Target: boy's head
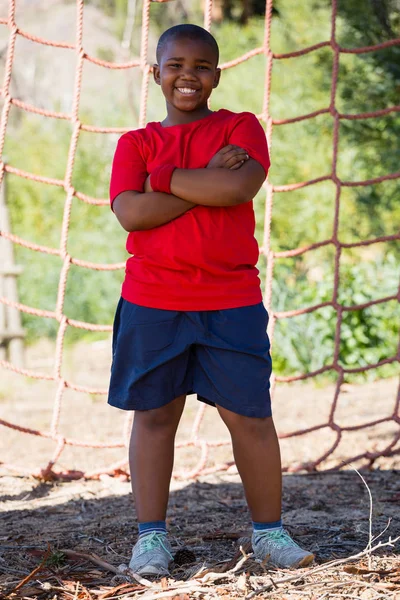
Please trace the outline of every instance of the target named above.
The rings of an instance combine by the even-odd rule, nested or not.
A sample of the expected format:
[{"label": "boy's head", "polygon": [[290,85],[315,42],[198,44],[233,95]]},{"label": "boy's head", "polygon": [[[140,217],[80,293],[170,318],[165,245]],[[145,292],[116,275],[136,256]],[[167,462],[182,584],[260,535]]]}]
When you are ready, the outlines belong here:
[{"label": "boy's head", "polygon": [[204,43],[209,45],[214,52],[216,62],[215,67],[217,67],[219,59],[219,47],[214,37],[207,31],[201,27],[193,24],[180,24],[170,28],[163,33],[160,38],[157,45],[156,56],[158,64],[160,64],[161,58],[162,55],[168,42],[180,39],[193,40]]},{"label": "boy's head", "polygon": [[154,66],[154,78],[157,84],[161,86],[164,95],[168,104],[172,105],[177,110],[187,112],[198,110],[207,105],[207,101],[213,89],[218,86],[220,75],[220,69],[218,68],[219,52],[218,44],[212,35],[202,28],[192,24],[182,24],[170,28],[161,35],[157,47],[157,62]]}]

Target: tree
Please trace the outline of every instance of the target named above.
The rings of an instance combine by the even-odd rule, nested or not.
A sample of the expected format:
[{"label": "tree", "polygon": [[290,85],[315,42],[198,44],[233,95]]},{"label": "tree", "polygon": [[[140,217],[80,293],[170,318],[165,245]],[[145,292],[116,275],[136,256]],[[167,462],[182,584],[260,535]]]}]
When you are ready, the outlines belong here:
[{"label": "tree", "polygon": [[[398,92],[400,84],[400,46],[396,45],[377,51],[359,54],[341,54],[338,85],[337,106],[341,113],[353,114],[377,111],[398,104]],[[376,118],[341,121],[340,134],[341,146],[351,149],[352,159],[346,163],[339,158],[339,176],[344,179],[360,180],[373,178],[398,171],[400,128],[400,115],[396,111]],[[338,3],[337,40],[342,47],[351,48],[376,45],[400,36],[400,0],[343,0]],[[355,238],[370,235],[385,235],[395,232],[394,223],[400,221],[400,209],[398,199],[398,180],[378,185],[355,188],[355,208],[351,227]],[[331,85],[331,57],[322,56],[321,67],[325,68],[325,84],[328,89]],[[331,0],[314,0],[314,6],[331,6]]]}]

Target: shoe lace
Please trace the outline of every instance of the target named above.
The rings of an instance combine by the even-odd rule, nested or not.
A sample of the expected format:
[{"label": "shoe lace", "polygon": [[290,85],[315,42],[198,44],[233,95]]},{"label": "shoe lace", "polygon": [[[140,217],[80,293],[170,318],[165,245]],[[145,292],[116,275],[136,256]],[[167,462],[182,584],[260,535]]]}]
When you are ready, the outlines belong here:
[{"label": "shoe lace", "polygon": [[268,541],[275,543],[276,546],[285,547],[298,547],[295,541],[291,538],[289,534],[286,530],[282,528],[276,531],[272,531],[266,532],[259,537],[268,539]]},{"label": "shoe lace", "polygon": [[166,534],[160,533],[155,531],[146,535],[140,540],[140,544],[144,552],[150,551],[158,548],[161,546],[170,557],[173,558],[171,553],[164,543],[164,539],[166,538]]}]

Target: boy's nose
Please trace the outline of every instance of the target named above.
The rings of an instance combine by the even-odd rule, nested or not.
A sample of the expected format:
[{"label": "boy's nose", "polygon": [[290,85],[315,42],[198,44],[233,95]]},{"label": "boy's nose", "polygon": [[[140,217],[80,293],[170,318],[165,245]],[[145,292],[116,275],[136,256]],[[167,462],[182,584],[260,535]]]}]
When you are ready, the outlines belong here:
[{"label": "boy's nose", "polygon": [[192,80],[196,79],[196,75],[194,69],[190,67],[185,67],[187,68],[183,69],[183,75],[184,79],[192,79]]}]

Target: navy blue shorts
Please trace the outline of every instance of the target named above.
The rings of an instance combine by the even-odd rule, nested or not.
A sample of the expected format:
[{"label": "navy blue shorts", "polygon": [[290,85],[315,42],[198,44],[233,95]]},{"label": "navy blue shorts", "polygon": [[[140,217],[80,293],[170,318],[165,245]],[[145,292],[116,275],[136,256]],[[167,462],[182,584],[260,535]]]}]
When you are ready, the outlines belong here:
[{"label": "navy blue shorts", "polygon": [[271,364],[270,345],[267,333],[268,313],[262,303],[250,306],[212,311],[176,311],[148,308],[131,303],[121,298],[115,316],[113,332],[113,358],[108,403],[113,406],[125,410],[147,410],[162,407],[181,395],[197,393],[199,400],[212,405],[217,405],[241,415],[260,418],[271,416],[270,387]]}]

